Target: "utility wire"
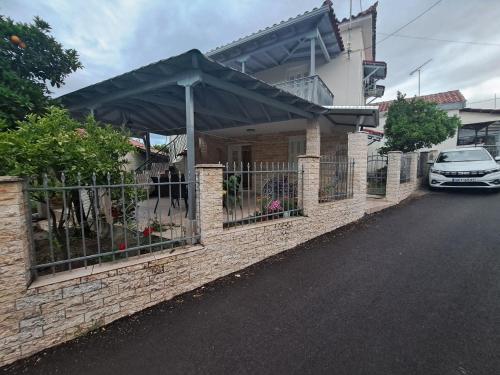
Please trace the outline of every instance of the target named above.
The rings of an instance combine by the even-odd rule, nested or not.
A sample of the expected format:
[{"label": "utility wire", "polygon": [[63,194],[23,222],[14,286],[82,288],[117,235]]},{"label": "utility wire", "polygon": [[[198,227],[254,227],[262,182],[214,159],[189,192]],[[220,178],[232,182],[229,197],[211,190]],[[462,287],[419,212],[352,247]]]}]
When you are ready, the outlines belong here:
[{"label": "utility wire", "polygon": [[467,104],[472,104],[481,103],[493,101],[496,99],[494,98],[490,98],[492,99],[489,99],[478,101],[471,102],[467,101]]},{"label": "utility wire", "polygon": [[[397,34],[393,34],[390,36],[405,38],[424,40],[436,41],[443,42],[451,43],[470,44],[476,45],[495,46],[500,46],[500,43],[483,42],[467,41],[463,41],[444,39],[428,37],[417,36],[407,35]],[[384,35],[388,35],[390,34],[380,32],[377,34]]]},{"label": "utility wire", "polygon": [[[429,7],[409,21],[394,31],[390,33],[385,37],[375,43],[375,45],[377,45],[383,42],[391,37],[406,27],[420,18],[427,13],[436,6],[444,0],[438,0]],[[373,44],[363,49],[359,49],[351,51],[349,52],[356,52],[369,49],[373,47],[374,46]]]}]

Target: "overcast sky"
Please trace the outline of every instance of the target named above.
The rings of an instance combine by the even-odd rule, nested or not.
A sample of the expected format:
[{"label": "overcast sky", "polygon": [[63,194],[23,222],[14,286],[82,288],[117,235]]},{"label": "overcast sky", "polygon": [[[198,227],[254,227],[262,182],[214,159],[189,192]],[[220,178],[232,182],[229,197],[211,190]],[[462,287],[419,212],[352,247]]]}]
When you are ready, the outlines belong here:
[{"label": "overcast sky", "polygon": [[[52,26],[55,37],[67,48],[74,48],[79,52],[84,68],[68,77],[66,86],[54,93],[60,95],[158,60],[195,48],[203,52],[270,25],[321,5],[322,0],[147,0],[0,0],[0,13],[20,21],[29,21],[38,14]],[[409,76],[409,71],[432,57],[433,61],[424,68],[422,76],[422,95],[459,88],[470,102],[492,99],[472,105],[491,108],[495,91],[499,97],[497,102],[500,106],[500,7],[500,0],[443,0],[439,5],[397,34],[409,36],[486,43],[491,45],[466,44],[397,37],[392,37],[377,45],[377,59],[388,63],[385,100],[394,99],[397,89],[413,97],[417,92],[417,78]],[[397,29],[437,0],[380,0],[377,21],[378,40]],[[349,0],[336,0],[333,5],[338,19],[348,16]],[[369,6],[375,1],[353,0],[353,14]]]}]

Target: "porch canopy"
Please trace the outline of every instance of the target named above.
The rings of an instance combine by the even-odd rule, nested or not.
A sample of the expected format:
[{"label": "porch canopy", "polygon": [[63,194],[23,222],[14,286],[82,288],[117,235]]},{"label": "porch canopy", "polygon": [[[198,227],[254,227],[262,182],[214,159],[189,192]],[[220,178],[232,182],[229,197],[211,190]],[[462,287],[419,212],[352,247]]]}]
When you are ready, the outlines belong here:
[{"label": "porch canopy", "polygon": [[340,126],[355,127],[357,131],[365,127],[377,127],[379,124],[379,112],[378,107],[372,106],[326,106],[327,111],[323,114],[334,126]]},{"label": "porch canopy", "polygon": [[275,122],[294,119],[306,119],[315,117],[326,111],[326,109],[236,70],[213,61],[194,49],[180,55],[154,63],[62,96],[58,99],[78,119],[90,113],[99,121],[130,129],[133,134],[155,133],[164,135],[187,134],[187,165],[189,205],[189,217],[194,220],[194,158],[195,152],[194,131],[208,131],[258,123]]}]

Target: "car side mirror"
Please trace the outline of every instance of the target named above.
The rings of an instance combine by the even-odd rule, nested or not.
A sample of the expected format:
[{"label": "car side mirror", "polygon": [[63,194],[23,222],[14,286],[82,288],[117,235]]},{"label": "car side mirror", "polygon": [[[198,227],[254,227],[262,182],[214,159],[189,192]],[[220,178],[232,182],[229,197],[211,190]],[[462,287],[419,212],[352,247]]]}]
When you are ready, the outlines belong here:
[{"label": "car side mirror", "polygon": [[429,165],[433,165],[434,163],[434,161],[432,160],[428,160],[427,163]]},{"label": "car side mirror", "polygon": [[499,162],[500,160],[500,156],[496,156],[495,159],[495,161]]}]

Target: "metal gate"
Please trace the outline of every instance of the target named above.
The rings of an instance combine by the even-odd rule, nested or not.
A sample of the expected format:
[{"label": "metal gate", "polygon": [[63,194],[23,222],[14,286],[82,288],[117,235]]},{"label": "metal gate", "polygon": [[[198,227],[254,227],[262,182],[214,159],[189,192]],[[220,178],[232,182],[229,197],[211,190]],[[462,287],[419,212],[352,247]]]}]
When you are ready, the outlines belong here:
[{"label": "metal gate", "polygon": [[387,164],[388,160],[387,155],[381,155],[377,153],[368,155],[367,163],[367,194],[372,195],[385,195],[386,191],[387,171]]}]

